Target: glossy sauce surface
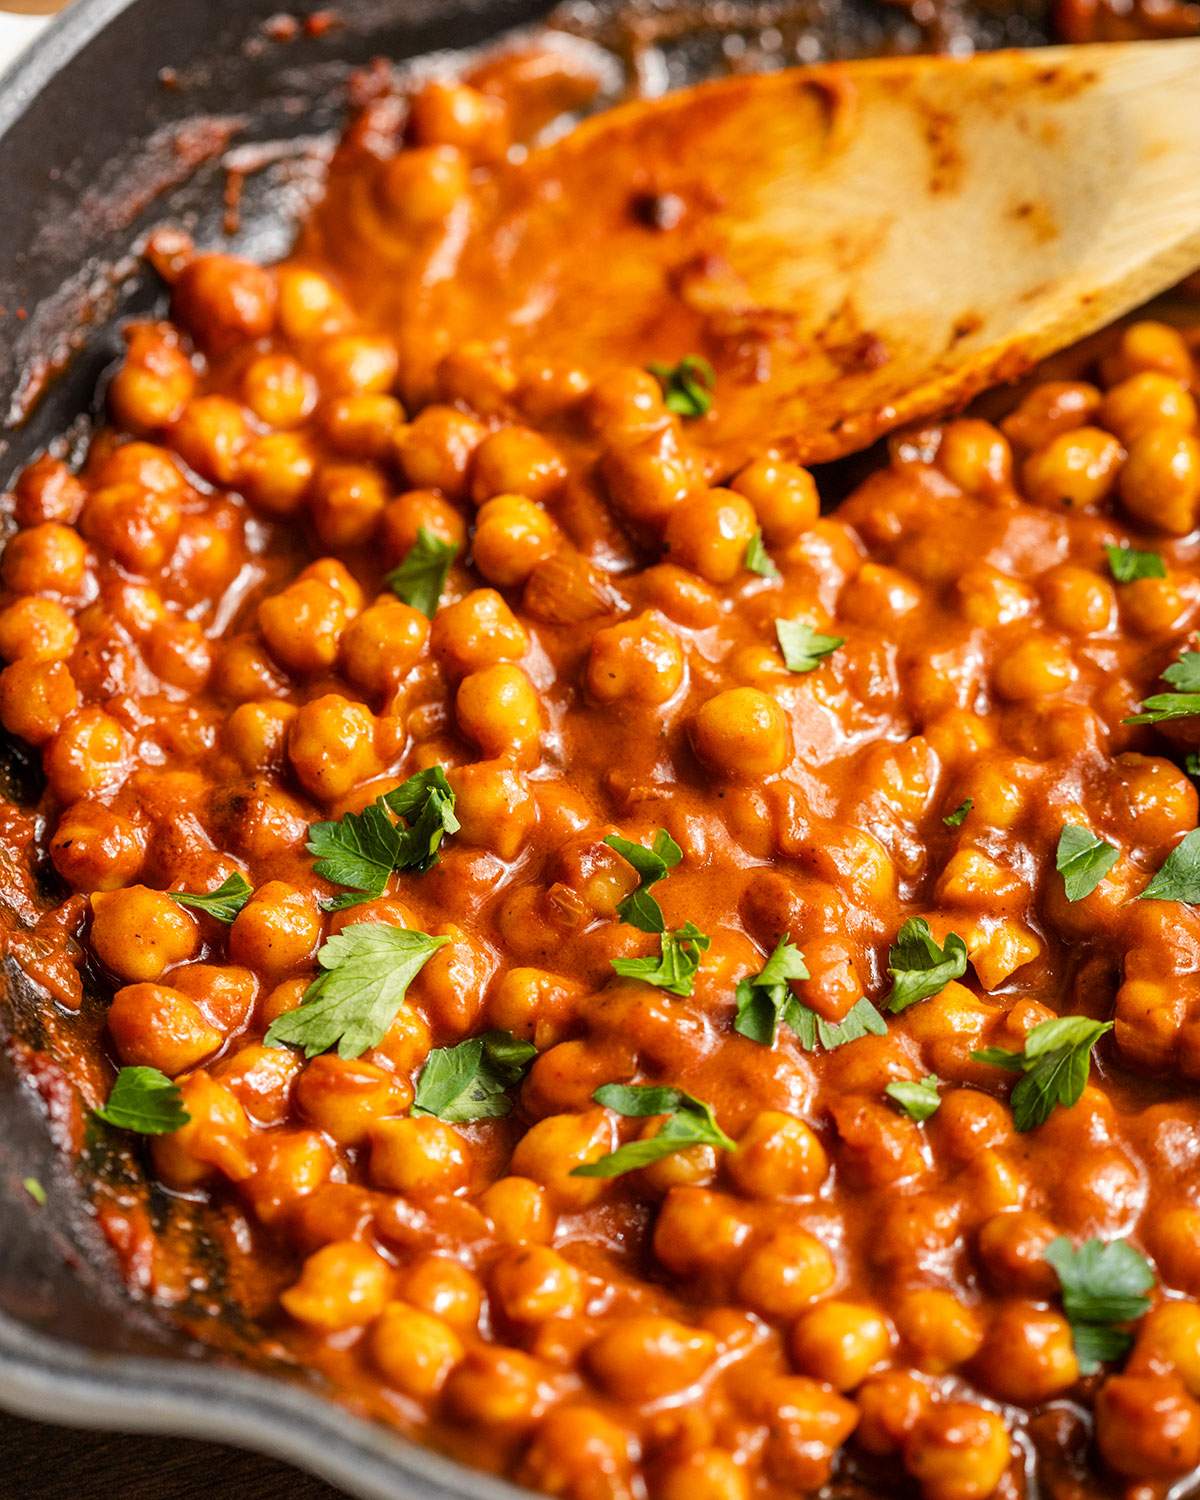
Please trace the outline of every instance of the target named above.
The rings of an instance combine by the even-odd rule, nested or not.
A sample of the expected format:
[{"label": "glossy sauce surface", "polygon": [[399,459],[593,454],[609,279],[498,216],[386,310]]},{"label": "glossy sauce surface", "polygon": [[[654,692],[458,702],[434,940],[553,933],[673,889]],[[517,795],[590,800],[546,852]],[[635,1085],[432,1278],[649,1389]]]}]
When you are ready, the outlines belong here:
[{"label": "glossy sauce surface", "polygon": [[[569,320],[548,353],[449,340],[416,294],[474,177],[588,88],[561,60],[533,52],[486,64],[472,80],[367,101],[332,166],[329,193],[293,260],[267,271],[160,236],[151,251],[172,286],[172,321],[137,326],[107,392],[111,417],[78,473],[47,456],[20,478],[2,568],[0,720],[43,758],[46,843],[61,901],[8,943],[66,1031],[80,1012],[84,956],[112,990],[105,1045],[118,1066],[152,1067],[177,1082],[189,1122],[150,1141],[149,1161],[177,1207],[211,1205],[232,1279],[285,1355],[321,1370],[345,1399],[466,1459],[568,1500],[783,1500],[845,1475],[943,1500],[1032,1495],[1034,1467],[1055,1496],[1158,1496],[1200,1462],[1200,920],[1184,901],[1135,899],[1197,821],[1197,794],[1183,766],[1198,720],[1151,729],[1125,724],[1190,640],[1200,611],[1200,458],[1190,337],[1151,320],[1118,331],[1069,378],[1032,386],[1000,426],[969,417],[906,434],[835,512],[822,516],[813,476],[766,453],[735,472],[633,357],[679,357],[674,330],[627,330],[611,361],[571,362]],[[329,938],[362,923],[442,937],[378,1041],[353,1057],[264,1044],[268,1027],[300,1008]],[[380,897],[331,913],[339,888],[315,874],[310,831],[442,766],[459,821],[426,873],[394,872]],[[1155,1273],[1129,1352],[1082,1376],[1047,1244],[1130,1239]],[[537,1048],[506,1118],[448,1122],[412,1109],[431,1052],[498,1030]],[[1108,1022],[1079,1101],[1018,1130],[1009,1071],[971,1056],[986,1047],[1020,1052],[1033,1028],[1062,1013]],[[661,939],[620,918],[639,876],[606,837],[648,845],[664,828],[682,857],[653,890],[670,931],[692,923],[709,941],[686,994],[613,973],[613,961],[654,956]],[[710,1106],[723,1136],[612,1179],[572,1174],[663,1123],[623,1116],[593,1099],[608,1084],[675,1088]],[[805,956],[790,992],[821,1029],[814,1044],[786,1023],[770,1046],[737,1031],[738,989],[786,938]],[[890,948],[911,918],[966,946],[966,971],[899,1013],[888,1013]],[[168,1304],[184,1297],[180,1269],[143,1219],[106,1213],[133,1285]],[[460,548],[431,621],[385,583],[422,533]],[[1068,824],[1112,846],[1116,861],[1088,895],[1069,901],[1055,852]],[[228,924],[164,894],[211,891],[239,873],[254,893]],[[781,652],[780,620],[838,641],[800,671]],[[885,1090],[936,1075],[937,1111],[917,1121]],[[1116,581],[1106,547],[1154,551],[1163,575]],[[644,198],[639,163],[613,162],[631,181],[631,209],[671,231],[671,204]],[[865,1000],[877,1022],[855,1041],[831,1031]],[[715,400],[746,371],[718,340]],[[78,1076],[87,1103],[102,1104],[112,1080],[93,1065]],[[14,809],[3,833],[18,862],[32,830]]]}]

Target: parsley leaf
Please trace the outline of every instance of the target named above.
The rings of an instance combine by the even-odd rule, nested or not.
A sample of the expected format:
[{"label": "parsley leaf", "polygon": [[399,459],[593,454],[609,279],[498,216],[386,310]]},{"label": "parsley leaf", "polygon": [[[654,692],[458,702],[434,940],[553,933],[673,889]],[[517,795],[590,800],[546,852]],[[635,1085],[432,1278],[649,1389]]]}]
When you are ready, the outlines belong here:
[{"label": "parsley leaf", "polygon": [[1048,1243],[1042,1255],[1058,1275],[1064,1312],[1071,1326],[1081,1374],[1094,1374],[1102,1362],[1121,1357],[1133,1342],[1129,1334],[1112,1326],[1142,1318],[1152,1304],[1144,1294],[1154,1285],[1154,1275],[1148,1262],[1128,1241],[1089,1239],[1077,1248],[1063,1235]]},{"label": "parsley leaf", "polygon": [[844,644],[845,638],[816,632],[811,626],[801,619],[776,619],[775,632],[787,668],[794,673],[806,673],[815,669],[822,660]]},{"label": "parsley leaf", "polygon": [[[414,775],[358,813],[350,812],[337,821],[310,824],[307,851],[315,856],[314,874],[349,889],[325,906],[334,911],[383,894],[390,873],[409,869],[421,874],[434,864],[444,834],[456,832],[460,826],[454,811],[455,796],[440,765]],[[401,819],[394,823],[392,812]]]},{"label": "parsley leaf", "polygon": [[1012,1091],[1010,1102],[1016,1128],[1021,1133],[1045,1123],[1057,1104],[1068,1108],[1077,1102],[1087,1082],[1092,1049],[1098,1040],[1114,1026],[1112,1022],[1100,1022],[1079,1016],[1064,1016],[1041,1023],[1027,1034],[1023,1051],[1015,1052],[1000,1048],[989,1048],[971,1052],[972,1059],[1024,1074]]},{"label": "parsley leaf", "polygon": [[941,1101],[938,1091],[940,1080],[932,1073],[917,1081],[896,1080],[887,1084],[884,1091],[886,1096],[893,1100],[909,1117],[918,1122],[923,1122],[932,1116],[940,1106]]},{"label": "parsley leaf", "polygon": [[623,921],[643,931],[662,934],[665,930],[665,922],[660,906],[648,889],[663,879],[682,860],[682,851],[666,830],[660,829],[655,835],[650,849],[614,834],[606,837],[603,841],[633,867],[640,877],[640,885],[617,905],[617,912]]},{"label": "parsley leaf", "polygon": [[240,872],[236,871],[231,874],[213,891],[206,893],[166,891],[167,895],[181,906],[195,908],[226,924],[231,924],[253,894],[253,888]]},{"label": "parsley leaf", "polygon": [[1191,650],[1183,652],[1179,659],[1168,666],[1160,676],[1179,691],[1151,695],[1141,705],[1141,712],[1124,720],[1124,724],[1153,724],[1200,714],[1200,652]]},{"label": "parsley leaf", "polygon": [[758,1044],[768,1046],[774,1045],[780,1020],[788,1020],[791,1007],[800,1005],[789,986],[790,979],[805,979],[810,976],[802,952],[791,943],[786,933],[779,941],[759,973],[739,980],[736,989],[737,1011],[733,1029]]},{"label": "parsley leaf", "polygon": [[660,955],[642,958],[614,959],[610,961],[615,972],[623,977],[638,979],[680,997],[691,996],[701,956],[710,946],[711,938],[689,922],[682,928],[660,934]]},{"label": "parsley leaf", "polygon": [[1068,902],[1076,902],[1091,894],[1116,863],[1120,853],[1114,846],[1099,838],[1088,829],[1080,826],[1067,824],[1062,828],[1056,850],[1056,869],[1062,876]]},{"label": "parsley leaf", "polygon": [[887,1024],[875,1006],[864,997],[859,999],[840,1022],[829,1022],[808,1007],[796,1002],[785,1013],[784,1019],[796,1035],[801,1046],[806,1051],[814,1051],[818,1044],[828,1051],[870,1035],[887,1035]]},{"label": "parsley leaf", "polygon": [[761,529],[757,529],[746,545],[743,562],[747,570],[767,579],[776,579],[780,577],[779,570],[765,547]]},{"label": "parsley leaf", "polygon": [[675,366],[665,362],[652,362],[645,367],[658,380],[663,391],[664,404],[669,411],[688,419],[704,416],[711,410],[716,380],[715,370],[707,359],[696,355],[685,355]]},{"label": "parsley leaf", "polygon": [[1162,555],[1153,551],[1138,550],[1127,545],[1107,545],[1105,549],[1111,574],[1117,583],[1127,583],[1144,578],[1162,579],[1168,575]]},{"label": "parsley leaf", "polygon": [[155,1067],[134,1066],[120,1068],[106,1103],[92,1112],[111,1127],[149,1135],[167,1134],[176,1131],[189,1122],[190,1117],[182,1105],[182,1096],[178,1085]]},{"label": "parsley leaf", "polygon": [[1185,769],[1188,775],[1194,777],[1200,777],[1200,753],[1194,752],[1189,752],[1185,758]]},{"label": "parsley leaf", "polygon": [[462,1122],[507,1116],[513,1107],[506,1091],[521,1080],[537,1052],[535,1047],[505,1031],[492,1031],[450,1047],[433,1049],[428,1055],[418,1080],[412,1110],[413,1114],[428,1114],[449,1122]]},{"label": "parsley leaf", "polygon": [[961,826],[973,807],[973,798],[968,797],[956,808],[950,813],[944,816],[942,820],[945,826],[951,828],[957,828]]},{"label": "parsley leaf", "polygon": [[27,1195],[40,1207],[44,1207],[47,1202],[47,1194],[41,1182],[36,1178],[31,1176],[23,1179],[22,1186]]},{"label": "parsley leaf", "polygon": [[384,582],[404,602],[430,618],[436,613],[449,570],[460,549],[456,544],[444,541],[424,526],[418,529],[416,540],[399,564],[385,576]]},{"label": "parsley leaf", "polygon": [[967,950],[963,939],[953,931],[947,935],[944,947],[937,946],[924,917],[906,919],[888,953],[888,971],[894,981],[888,999],[888,1010],[897,1013],[920,1001],[938,994],[948,982],[962,978],[967,968]]},{"label": "parsley leaf", "polygon": [[699,1145],[710,1145],[725,1150],[734,1149],[734,1143],[717,1125],[711,1106],[675,1088],[665,1087],[610,1084],[596,1088],[592,1099],[626,1117],[667,1116],[657,1134],[630,1142],[592,1162],[573,1168],[572,1177],[611,1178],[649,1165],[672,1154]]},{"label": "parsley leaf", "polygon": [[1192,829],[1169,854],[1161,867],[1138,898],[1169,900],[1190,904],[1200,903],[1200,829]]},{"label": "parsley leaf", "polygon": [[298,1008],[283,1013],[272,1022],[264,1039],[268,1046],[283,1043],[302,1047],[309,1059],[336,1045],[341,1058],[354,1058],[380,1042],[396,1016],[410,984],[433,953],[450,942],[449,938],[378,923],[357,923],[328,938],[316,955],[323,972],[308,987]]}]

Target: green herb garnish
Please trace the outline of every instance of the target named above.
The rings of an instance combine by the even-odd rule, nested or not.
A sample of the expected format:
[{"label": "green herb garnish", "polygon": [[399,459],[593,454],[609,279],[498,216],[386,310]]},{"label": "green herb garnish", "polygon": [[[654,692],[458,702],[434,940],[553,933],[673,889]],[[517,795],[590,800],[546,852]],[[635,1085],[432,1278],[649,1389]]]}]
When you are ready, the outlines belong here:
[{"label": "green herb garnish", "polygon": [[770,579],[780,578],[779,570],[765,547],[761,530],[756,530],[746,546],[743,560],[745,568],[759,576]]},{"label": "green herb garnish", "polygon": [[1153,695],[1144,700],[1139,713],[1122,721],[1126,724],[1154,724],[1200,714],[1200,652],[1189,650],[1183,652],[1179,659],[1167,667],[1161,675],[1162,680],[1171,683],[1178,691]]},{"label": "green herb garnish", "polygon": [[537,1052],[535,1047],[505,1031],[494,1031],[464,1041],[452,1047],[433,1049],[428,1055],[418,1080],[412,1110],[414,1114],[432,1115],[449,1122],[462,1122],[507,1116],[513,1107],[507,1091],[522,1080]]},{"label": "green herb garnish", "polygon": [[939,947],[932,935],[926,919],[918,917],[906,919],[888,953],[888,971],[893,981],[887,1008],[895,1014],[914,1004],[938,994],[946,984],[963,976],[967,966],[967,950],[963,939],[956,933],[948,933],[943,947]]},{"label": "green herb garnish", "polygon": [[710,1145],[723,1150],[734,1150],[734,1143],[717,1125],[711,1106],[675,1088],[609,1084],[597,1088],[592,1097],[598,1103],[626,1117],[642,1117],[663,1115],[667,1117],[656,1135],[630,1142],[592,1162],[573,1168],[571,1176],[597,1178],[612,1178],[650,1165],[670,1155],[701,1145]]},{"label": "green herb garnish", "polygon": [[1200,903],[1200,829],[1192,829],[1169,854],[1163,864],[1140,895],[1138,899],[1151,899],[1170,900],[1190,904]]},{"label": "green herb garnish", "polygon": [[949,828],[959,828],[973,807],[973,799],[969,797],[950,813],[944,816],[942,820],[944,825]]},{"label": "green herb garnish", "polygon": [[809,975],[802,952],[789,942],[787,934],[780,940],[759,973],[740,980],[736,988],[737,1012],[734,1025],[736,1031],[761,1045],[774,1046],[780,1020],[787,1022],[793,1030],[797,1030],[795,1011],[803,1008],[790,989],[789,980],[806,979]]},{"label": "green herb garnish", "polygon": [[1058,1275],[1064,1312],[1071,1326],[1074,1345],[1082,1375],[1094,1374],[1103,1362],[1120,1358],[1132,1345],[1131,1335],[1116,1325],[1140,1319],[1152,1305],[1145,1294],[1154,1286],[1154,1276],[1148,1261],[1128,1241],[1089,1239],[1077,1248],[1063,1235],[1049,1243],[1042,1254]]},{"label": "green herb garnish", "polygon": [[909,1117],[918,1122],[923,1122],[932,1116],[940,1106],[941,1101],[938,1091],[941,1082],[935,1075],[930,1074],[917,1081],[896,1080],[887,1084],[884,1091],[886,1096],[893,1100]]},{"label": "green herb garnish", "polygon": [[1046,1121],[1056,1106],[1070,1107],[1078,1101],[1088,1080],[1091,1052],[1100,1037],[1112,1029],[1113,1022],[1100,1022],[1079,1016],[1064,1016],[1041,1023],[1027,1034],[1023,1051],[1015,1052],[1000,1048],[988,1048],[970,1053],[974,1060],[1023,1074],[1011,1093],[1010,1103],[1016,1128],[1020,1133],[1032,1130]]},{"label": "green herb garnish", "polygon": [[843,645],[845,638],[819,633],[801,619],[776,619],[775,632],[787,668],[794,673],[806,673],[815,669],[821,661]]},{"label": "green herb garnish", "polygon": [[253,888],[241,873],[234,871],[212,892],[202,893],[167,891],[167,895],[181,906],[195,908],[226,924],[231,924],[253,895]]},{"label": "green herb garnish", "polygon": [[180,1087],[157,1068],[141,1066],[120,1068],[105,1104],[92,1112],[111,1127],[149,1135],[169,1134],[188,1124],[190,1117],[183,1107]]},{"label": "green herb garnish", "polygon": [[640,980],[680,997],[691,996],[701,956],[710,946],[711,938],[689,922],[682,928],[660,934],[660,955],[641,958],[613,959],[610,964],[619,976]]},{"label": "green herb garnish", "polygon": [[661,908],[649,888],[664,879],[682,860],[682,851],[665,829],[661,829],[655,834],[650,848],[632,842],[618,835],[608,835],[603,841],[630,864],[640,876],[640,885],[617,905],[617,912],[623,921],[645,932],[662,934],[665,930],[665,922]]},{"label": "green herb garnish", "polygon": [[416,540],[399,564],[385,576],[384,583],[404,602],[430,618],[436,613],[450,568],[459,551],[457,544],[444,541],[424,526],[418,529]]},{"label": "green herb garnish", "polygon": [[664,362],[650,362],[646,368],[659,382],[663,392],[664,404],[668,410],[686,419],[693,419],[706,415],[712,406],[717,375],[708,359],[695,355],[686,355],[674,365]]},{"label": "green herb garnish", "polygon": [[1168,575],[1162,555],[1153,551],[1139,550],[1126,545],[1107,545],[1105,549],[1111,574],[1117,583],[1127,583],[1144,578],[1162,579]]},{"label": "green herb garnish", "polygon": [[1119,851],[1084,827],[1069,824],[1062,827],[1056,850],[1056,870],[1062,875],[1065,892],[1068,902],[1076,902],[1091,894],[1116,863],[1119,857]]}]

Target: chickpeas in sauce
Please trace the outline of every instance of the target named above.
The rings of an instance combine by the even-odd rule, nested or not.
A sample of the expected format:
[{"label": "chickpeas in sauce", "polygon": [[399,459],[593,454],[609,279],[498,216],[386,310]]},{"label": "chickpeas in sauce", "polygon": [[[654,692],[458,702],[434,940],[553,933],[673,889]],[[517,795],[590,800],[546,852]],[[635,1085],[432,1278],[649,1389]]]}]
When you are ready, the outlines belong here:
[{"label": "chickpeas in sauce", "polygon": [[[225,1253],[252,1282],[260,1256],[285,1269],[258,1301],[270,1334],[362,1408],[466,1459],[564,1500],[786,1500],[855,1473],[938,1500],[1032,1497],[1041,1453],[1045,1493],[1154,1500],[1200,1464],[1200,889],[1194,871],[1197,813],[1200,450],[1191,335],[1150,319],[1125,326],[1071,376],[1032,384],[999,425],[967,416],[907,434],[835,511],[821,515],[815,477],[772,450],[728,470],[703,442],[703,416],[670,400],[671,382],[636,365],[561,366],[501,347],[440,347],[437,326],[397,338],[358,311],[369,266],[329,265],[307,252],[269,269],[223,254],[187,254],[175,268],[170,320],[136,324],[108,391],[110,419],[78,471],[44,456],[18,478],[0,574],[0,722],[42,758],[47,853],[60,889],[57,966],[10,945],[70,1026],[84,953],[109,982],[107,1119],[148,1133],[152,1172],[171,1196],[208,1204],[228,1231]],[[334,173],[396,237],[432,234],[521,130],[503,91],[440,80],[413,98],[406,139],[382,152],[368,121],[354,130]],[[137,1264],[112,1217],[102,1219],[144,1290],[169,1281],[161,1247]]]}]

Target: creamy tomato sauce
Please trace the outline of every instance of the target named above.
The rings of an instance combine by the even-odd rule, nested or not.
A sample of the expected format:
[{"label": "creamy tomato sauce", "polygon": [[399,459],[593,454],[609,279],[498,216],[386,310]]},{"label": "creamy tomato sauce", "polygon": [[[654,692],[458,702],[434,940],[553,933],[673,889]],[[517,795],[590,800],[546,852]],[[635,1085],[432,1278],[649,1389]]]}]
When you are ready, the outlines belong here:
[{"label": "creamy tomato sauce", "polygon": [[[332,165],[329,193],[292,260],[263,269],[162,234],[151,251],[171,287],[171,320],[135,325],[107,392],[110,419],[77,471],[48,455],[19,477],[0,572],[0,721],[42,760],[41,824],[10,808],[0,834],[17,863],[43,858],[54,899],[12,898],[29,924],[7,938],[59,1039],[87,1033],[82,964],[104,992],[103,1056],[80,1061],[75,1081],[112,1130],[140,1136],[165,1209],[157,1232],[131,1201],[99,1210],[135,1288],[169,1306],[184,1295],[170,1224],[201,1210],[220,1228],[226,1268],[279,1357],[313,1367],[348,1402],[464,1459],[566,1500],[785,1500],[837,1481],[934,1500],[1163,1494],[1200,1462],[1200,887],[1191,866],[1200,698],[1166,718],[1158,694],[1195,691],[1200,465],[1192,334],[1153,320],[1135,321],[1076,359],[1071,377],[1032,384],[998,424],[963,417],[900,435],[843,503],[821,514],[822,478],[767,450],[733,468],[706,436],[747,366],[697,324],[689,366],[667,330],[624,330],[611,355],[572,359],[569,318],[547,351],[449,334],[416,293],[470,193],[518,140],[588,92],[571,69],[532,52],[365,104]],[[629,210],[669,236],[675,206],[633,193]]]}]

